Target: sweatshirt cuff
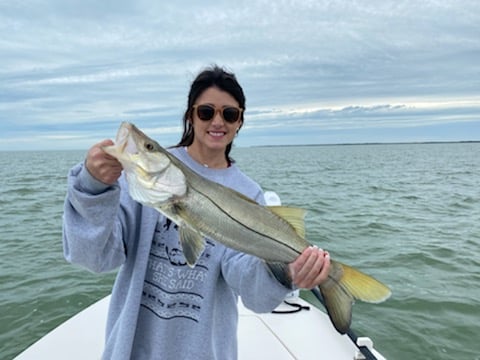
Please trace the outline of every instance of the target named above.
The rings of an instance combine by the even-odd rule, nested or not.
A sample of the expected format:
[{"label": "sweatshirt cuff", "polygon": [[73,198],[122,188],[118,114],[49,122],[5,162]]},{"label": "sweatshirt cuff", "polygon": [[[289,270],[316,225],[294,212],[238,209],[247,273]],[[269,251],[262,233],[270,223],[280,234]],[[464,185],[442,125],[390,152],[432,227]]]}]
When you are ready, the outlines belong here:
[{"label": "sweatshirt cuff", "polygon": [[94,195],[96,195],[104,192],[115,185],[106,184],[98,180],[92,176],[84,164],[83,164],[81,169],[78,175],[78,184],[82,191]]}]

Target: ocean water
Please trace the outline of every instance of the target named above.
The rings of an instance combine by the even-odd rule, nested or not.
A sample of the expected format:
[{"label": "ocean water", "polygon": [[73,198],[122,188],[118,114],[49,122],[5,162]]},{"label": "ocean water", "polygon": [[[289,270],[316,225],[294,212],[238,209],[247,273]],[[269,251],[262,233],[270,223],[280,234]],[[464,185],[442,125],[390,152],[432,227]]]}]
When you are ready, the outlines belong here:
[{"label": "ocean water", "polygon": [[[391,287],[394,295],[382,304],[355,303],[352,329],[358,334],[371,337],[377,349],[390,359],[480,359],[479,331],[480,325],[480,143],[449,143],[445,144],[410,144],[237,148],[232,153],[242,169],[261,184],[265,190],[275,190],[285,204],[307,208],[307,237],[311,241],[328,250],[335,259],[354,266],[376,277]],[[84,157],[84,151],[65,152],[0,152],[0,359],[10,359],[59,324],[108,293],[112,285],[114,274],[94,274],[65,262],[62,255],[61,232],[61,218],[68,169]]]}]

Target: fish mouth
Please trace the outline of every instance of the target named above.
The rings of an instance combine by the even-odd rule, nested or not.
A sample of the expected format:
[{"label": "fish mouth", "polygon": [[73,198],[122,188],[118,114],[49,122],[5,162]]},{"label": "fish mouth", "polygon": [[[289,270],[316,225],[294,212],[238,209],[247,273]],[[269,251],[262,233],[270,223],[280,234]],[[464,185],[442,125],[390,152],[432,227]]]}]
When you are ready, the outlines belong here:
[{"label": "fish mouth", "polygon": [[132,124],[124,122],[119,129],[116,138],[116,143],[118,148],[121,153],[126,153],[132,155],[138,154],[139,151],[134,137],[134,129]]}]

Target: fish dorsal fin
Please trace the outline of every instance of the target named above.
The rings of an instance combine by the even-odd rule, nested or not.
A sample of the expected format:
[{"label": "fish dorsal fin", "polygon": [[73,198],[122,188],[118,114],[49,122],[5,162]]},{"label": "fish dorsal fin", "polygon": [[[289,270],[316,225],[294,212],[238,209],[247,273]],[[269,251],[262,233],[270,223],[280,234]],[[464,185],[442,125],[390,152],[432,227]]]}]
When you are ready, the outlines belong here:
[{"label": "fish dorsal fin", "polygon": [[305,226],[304,219],[306,212],[306,210],[300,208],[296,208],[283,206],[267,206],[271,211],[282,218],[290,224],[294,228],[296,232],[300,237],[305,238]]},{"label": "fish dorsal fin", "polygon": [[193,268],[202,254],[205,247],[205,241],[203,236],[191,228],[183,224],[180,228],[180,241],[182,248],[183,253],[188,265]]}]

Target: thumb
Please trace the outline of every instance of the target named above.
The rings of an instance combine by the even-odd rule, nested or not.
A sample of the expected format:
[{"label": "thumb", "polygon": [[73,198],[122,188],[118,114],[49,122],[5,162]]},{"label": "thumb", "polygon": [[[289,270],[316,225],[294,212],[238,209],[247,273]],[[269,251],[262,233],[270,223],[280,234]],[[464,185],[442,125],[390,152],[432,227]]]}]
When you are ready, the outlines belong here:
[{"label": "thumb", "polygon": [[110,139],[106,139],[102,141],[97,145],[104,147],[102,146],[109,146],[114,145],[114,141]]}]

